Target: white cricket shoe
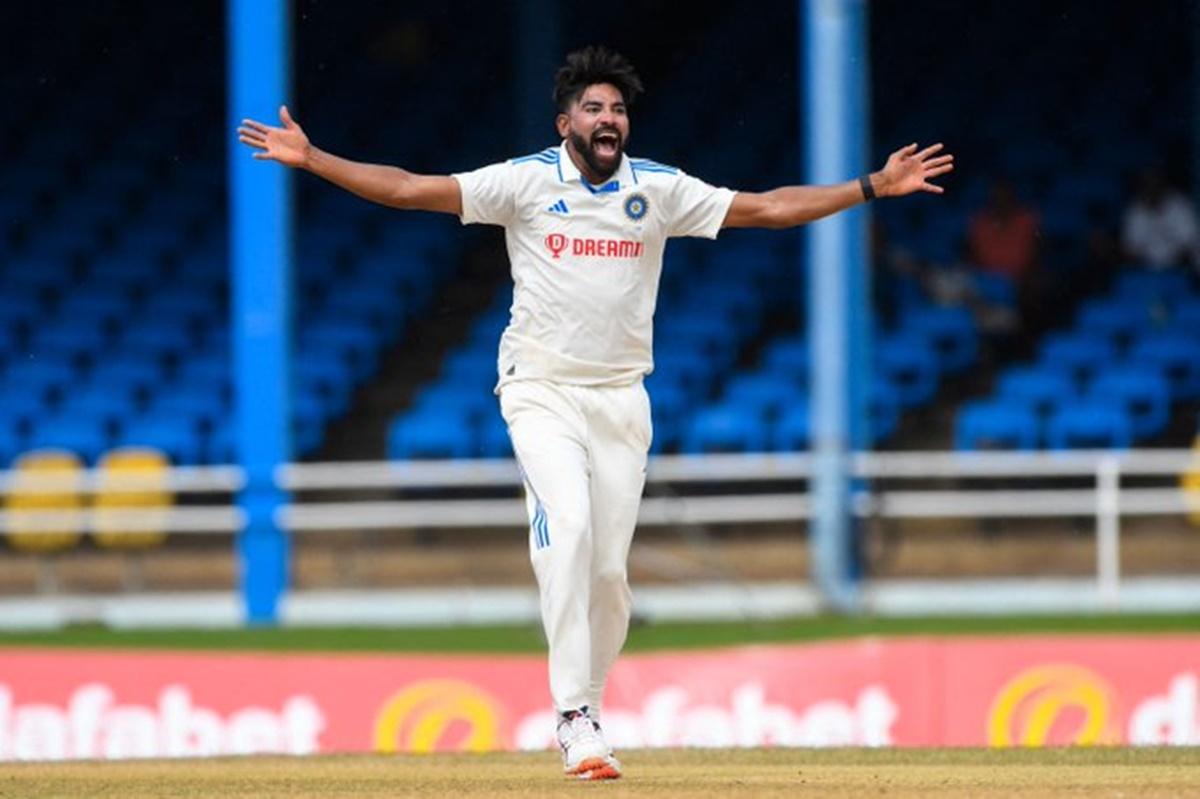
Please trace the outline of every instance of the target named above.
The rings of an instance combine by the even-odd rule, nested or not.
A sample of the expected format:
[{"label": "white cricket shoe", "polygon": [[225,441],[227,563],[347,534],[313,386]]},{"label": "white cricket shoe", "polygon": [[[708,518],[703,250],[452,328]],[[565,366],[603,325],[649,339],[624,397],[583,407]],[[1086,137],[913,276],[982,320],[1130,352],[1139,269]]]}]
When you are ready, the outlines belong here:
[{"label": "white cricket shoe", "polygon": [[621,776],[620,766],[595,724],[586,714],[586,710],[564,713],[560,718],[557,730],[557,737],[563,755],[564,773],[585,780],[617,779]]}]

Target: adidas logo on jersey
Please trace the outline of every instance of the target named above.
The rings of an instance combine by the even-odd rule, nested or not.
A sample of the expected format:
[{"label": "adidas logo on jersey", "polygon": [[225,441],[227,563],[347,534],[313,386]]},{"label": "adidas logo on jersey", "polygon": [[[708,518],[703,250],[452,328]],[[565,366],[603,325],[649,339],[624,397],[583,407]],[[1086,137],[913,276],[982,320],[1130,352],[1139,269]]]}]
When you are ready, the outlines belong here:
[{"label": "adidas logo on jersey", "polygon": [[564,200],[560,199],[546,210],[551,213],[569,214],[569,210]]}]

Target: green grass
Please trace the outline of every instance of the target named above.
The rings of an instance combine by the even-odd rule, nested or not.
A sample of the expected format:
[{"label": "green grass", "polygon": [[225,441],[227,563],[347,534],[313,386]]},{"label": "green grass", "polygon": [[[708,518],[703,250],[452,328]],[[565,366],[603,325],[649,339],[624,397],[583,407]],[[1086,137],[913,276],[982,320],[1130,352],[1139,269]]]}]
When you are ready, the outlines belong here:
[{"label": "green grass", "polygon": [[[897,618],[821,616],[774,621],[744,622],[634,624],[625,651],[638,651],[838,639],[865,636],[982,635],[1046,633],[1075,634],[1144,633],[1200,633],[1200,614],[1184,615],[1048,616]],[[0,633],[0,647],[32,646],[267,651],[316,651],[524,653],[544,651],[540,627],[518,626],[384,629],[374,628],[296,628],[209,630],[147,630],[121,631],[98,627],[73,627],[61,631]]]}]

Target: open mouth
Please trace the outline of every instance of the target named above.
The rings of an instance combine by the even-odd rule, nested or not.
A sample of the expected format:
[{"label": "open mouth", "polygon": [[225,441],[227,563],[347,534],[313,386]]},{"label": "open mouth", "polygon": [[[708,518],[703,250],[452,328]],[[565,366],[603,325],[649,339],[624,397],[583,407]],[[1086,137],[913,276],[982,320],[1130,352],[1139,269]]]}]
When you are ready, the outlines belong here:
[{"label": "open mouth", "polygon": [[620,135],[616,131],[609,129],[596,132],[592,138],[592,147],[596,154],[605,157],[614,157],[619,153],[620,147]]}]

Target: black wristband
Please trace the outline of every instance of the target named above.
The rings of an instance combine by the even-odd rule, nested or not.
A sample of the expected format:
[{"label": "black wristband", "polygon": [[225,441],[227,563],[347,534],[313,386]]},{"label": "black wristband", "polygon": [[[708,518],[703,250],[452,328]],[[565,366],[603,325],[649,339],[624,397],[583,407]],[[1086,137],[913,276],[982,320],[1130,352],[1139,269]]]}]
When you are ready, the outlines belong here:
[{"label": "black wristband", "polygon": [[870,201],[876,199],[876,195],[871,183],[869,176],[865,175],[859,178],[859,182],[865,201]]}]

